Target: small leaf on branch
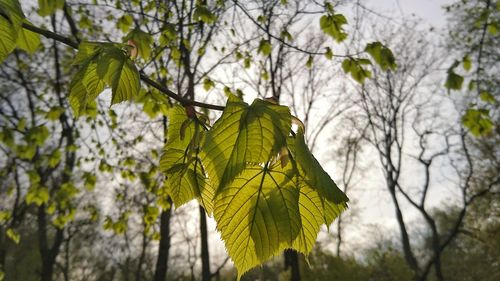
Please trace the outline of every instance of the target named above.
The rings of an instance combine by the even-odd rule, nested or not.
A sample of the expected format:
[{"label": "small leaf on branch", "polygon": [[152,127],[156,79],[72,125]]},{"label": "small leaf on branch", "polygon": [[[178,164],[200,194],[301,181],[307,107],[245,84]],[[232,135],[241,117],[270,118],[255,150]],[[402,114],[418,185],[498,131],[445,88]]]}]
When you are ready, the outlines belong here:
[{"label": "small leaf on branch", "polygon": [[366,45],[365,51],[369,53],[375,61],[381,68],[381,69],[385,71],[389,69],[394,70],[395,70],[397,66],[395,58],[391,50],[383,45],[379,42],[374,42]]},{"label": "small leaf on branch", "polygon": [[347,20],[343,15],[339,14],[332,14],[327,15],[323,15],[320,19],[320,27],[322,31],[326,34],[330,36],[334,39],[339,43],[343,41],[347,38],[347,33],[343,29],[343,25],[347,24]]}]

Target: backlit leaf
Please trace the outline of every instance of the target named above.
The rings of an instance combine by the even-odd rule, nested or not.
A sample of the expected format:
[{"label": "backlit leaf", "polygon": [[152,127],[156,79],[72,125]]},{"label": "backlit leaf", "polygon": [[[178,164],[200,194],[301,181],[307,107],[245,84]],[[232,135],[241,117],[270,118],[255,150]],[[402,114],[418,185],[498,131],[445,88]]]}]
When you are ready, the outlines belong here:
[{"label": "backlit leaf", "polygon": [[15,49],[16,45],[16,36],[17,36],[15,31],[12,27],[9,21],[3,17],[0,17],[0,62],[2,61]]},{"label": "backlit leaf", "polygon": [[286,145],[286,139],[291,129],[291,114],[287,107],[276,105],[269,102],[257,99],[250,106],[236,97],[230,95],[226,107],[221,117],[206,135],[202,151],[202,159],[206,167],[211,182],[217,192],[227,184],[242,171],[247,163],[265,163],[274,155],[278,153],[282,147]]},{"label": "backlit leaf", "polygon": [[202,136],[202,126],[194,119],[188,118],[184,108],[180,106],[174,106],[169,111],[168,115],[169,123],[168,140],[160,160],[160,169],[163,171],[167,178],[163,186],[164,190],[170,195],[177,208],[193,199],[197,198],[207,211],[211,212],[213,208],[213,192],[206,179],[203,165],[199,156],[199,140]]},{"label": "backlit leaf", "polygon": [[104,49],[97,62],[97,74],[112,88],[112,94],[111,105],[122,102],[123,101],[132,100],[139,94],[140,86],[139,73],[135,66],[122,50],[116,47],[110,47]]},{"label": "backlit leaf", "polygon": [[347,20],[343,15],[339,14],[330,14],[328,15],[323,15],[320,19],[320,27],[322,31],[326,34],[330,36],[338,42],[341,42],[347,38],[347,33],[343,29],[343,25],[347,24]]},{"label": "backlit leaf", "polygon": [[289,165],[285,170],[278,164],[271,166],[266,166],[255,165],[248,167],[229,184],[216,198],[214,217],[217,222],[217,228],[220,232],[228,252],[238,270],[239,277],[250,269],[276,255],[282,250],[291,247],[292,241],[298,236],[300,227],[299,200],[299,190],[294,182],[293,171]]}]

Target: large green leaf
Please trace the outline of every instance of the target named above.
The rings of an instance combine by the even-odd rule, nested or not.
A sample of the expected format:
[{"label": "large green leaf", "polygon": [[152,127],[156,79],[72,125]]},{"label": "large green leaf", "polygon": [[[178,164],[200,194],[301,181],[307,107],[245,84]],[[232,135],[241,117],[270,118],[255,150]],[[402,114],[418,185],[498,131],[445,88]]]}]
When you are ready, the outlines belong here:
[{"label": "large green leaf", "polygon": [[306,254],[310,252],[315,243],[321,225],[329,226],[334,220],[347,207],[348,197],[341,191],[315,158],[308,148],[303,135],[303,130],[300,128],[295,136],[288,139],[288,143],[289,151],[296,166],[299,180],[298,184],[300,188],[299,207],[301,222],[302,227],[300,233],[293,242],[293,248]]},{"label": "large green leaf", "polygon": [[191,200],[197,198],[205,209],[210,213],[213,208],[213,192],[206,179],[203,166],[199,156],[199,142],[202,135],[202,127],[198,120],[194,118],[188,118],[184,108],[180,106],[174,106],[169,111],[168,117],[169,121],[168,134],[168,141],[166,145],[160,161],[160,168],[165,174],[167,178],[163,187],[168,194],[172,197],[174,204],[178,207]]},{"label": "large green leaf", "polygon": [[[329,225],[346,207],[346,196],[337,199],[341,202],[337,204],[323,197],[321,191],[309,185],[308,181],[303,178],[296,168],[293,160],[283,167],[279,161],[272,163],[248,166],[229,184],[215,197],[214,217],[228,252],[238,270],[239,277],[253,267],[280,253],[283,249],[292,248],[307,255],[312,249],[316,241],[321,225],[325,224]],[[329,188],[336,188],[335,184]]]},{"label": "large green leaf", "polygon": [[[209,133],[204,143],[206,154],[204,161],[210,181],[217,183],[217,190],[214,201],[214,217],[229,254],[238,270],[239,277],[253,267],[263,262],[287,248],[292,248],[307,255],[312,249],[322,224],[330,225],[333,221],[347,206],[348,199],[324,170],[309,150],[305,142],[302,129],[294,136],[288,136],[290,131],[289,111],[278,113],[281,107],[270,103],[258,100],[249,106],[235,97],[230,97],[224,113]],[[286,153],[290,155],[290,161],[284,161]]]},{"label": "large green leaf", "polygon": [[299,190],[296,185],[293,170],[290,165],[284,168],[277,163],[271,166],[269,164],[249,166],[229,184],[216,196],[214,214],[217,225],[228,252],[238,270],[239,277],[250,269],[277,254],[281,251],[292,246],[292,242],[299,235],[301,224],[299,209]]},{"label": "large green leaf", "polygon": [[207,134],[204,142],[202,159],[206,166],[209,177],[216,194],[237,175],[242,171],[248,163],[254,164],[265,163],[286,145],[286,139],[291,129],[291,114],[287,107],[276,105],[269,102],[257,99],[249,106],[238,98],[230,95],[225,109],[222,115]]},{"label": "large green leaf", "polygon": [[[290,144],[292,155],[295,159],[299,171],[301,176],[310,187],[318,191],[320,196],[325,199],[337,204],[345,204],[348,200],[347,196],[340,190],[328,174],[321,166],[310,151],[305,141],[303,133],[300,128],[299,131],[293,139],[294,140],[288,142],[294,142]],[[324,222],[329,225],[333,219],[330,218]]]}]

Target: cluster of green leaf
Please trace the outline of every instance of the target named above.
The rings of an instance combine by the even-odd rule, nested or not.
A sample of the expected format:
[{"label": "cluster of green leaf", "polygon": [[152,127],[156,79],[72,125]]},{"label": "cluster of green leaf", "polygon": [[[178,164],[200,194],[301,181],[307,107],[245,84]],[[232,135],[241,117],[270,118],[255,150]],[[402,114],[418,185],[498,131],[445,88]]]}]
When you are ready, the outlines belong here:
[{"label": "cluster of green leaf", "polygon": [[448,13],[452,14],[457,21],[450,31],[450,36],[453,44],[450,48],[458,51],[462,58],[454,61],[448,69],[444,86],[449,90],[458,91],[463,90],[473,95],[474,99],[465,111],[461,123],[474,135],[478,137],[491,134],[495,125],[494,111],[498,106],[498,80],[496,72],[499,57],[494,50],[500,41],[500,34],[497,30],[500,26],[500,1],[487,0],[481,1],[457,2],[446,7]]},{"label": "cluster of green leaf", "polygon": [[[139,74],[134,64],[129,57],[126,50],[127,46],[120,47],[115,44],[101,43],[86,43],[80,44],[78,53],[73,63],[79,66],[79,70],[74,76],[71,82],[69,95],[70,103],[74,111],[77,116],[85,112],[88,104],[95,104],[95,100],[99,94],[103,91],[106,85],[112,88],[112,92],[111,105],[133,99],[138,96],[140,87]],[[140,52],[146,52],[142,47]]]},{"label": "cluster of green leaf", "polygon": [[4,60],[16,47],[32,54],[36,50],[40,43],[39,35],[26,29],[22,28],[23,23],[29,23],[25,18],[20,5],[17,1],[0,1],[0,62]]},{"label": "cluster of green leaf", "polygon": [[184,108],[177,106],[172,108],[169,113],[169,139],[160,162],[160,167],[167,176],[165,186],[175,205],[179,206],[196,197],[209,214],[213,214],[227,249],[234,262],[240,276],[245,272],[287,248],[292,248],[307,254],[312,249],[321,225],[330,225],[333,221],[346,207],[347,197],[338,188],[312,155],[305,143],[302,128],[296,133],[292,132],[292,117],[288,108],[257,99],[250,105],[231,95],[221,116],[209,130],[206,119],[195,113],[185,112]]},{"label": "cluster of green leaf", "polygon": [[[296,131],[292,131],[292,118],[289,108],[261,100],[255,100],[250,106],[231,94],[221,116],[212,126],[207,117],[198,113],[191,107],[176,106],[169,108],[167,98],[152,91],[141,91],[140,76],[134,61],[138,56],[145,61],[155,56],[152,46],[156,43],[152,35],[136,26],[129,32],[134,23],[132,15],[124,14],[117,22],[117,28],[129,33],[122,38],[126,44],[83,41],[72,64],[77,70],[69,85],[69,102],[76,116],[96,114],[96,99],[108,86],[112,91],[111,105],[125,101],[136,101],[144,104],[144,111],[151,117],[167,113],[169,121],[168,138],[159,166],[167,178],[157,193],[164,197],[171,197],[175,205],[179,206],[196,198],[209,214],[214,216],[229,253],[239,270],[239,276],[285,249],[292,248],[304,253],[311,252],[321,225],[329,226],[345,208],[348,199],[337,187],[309,150],[304,139],[304,129],[299,125]],[[33,52],[39,44],[38,35],[22,27],[24,23],[34,28],[25,20],[18,1],[0,1],[2,14],[0,27],[7,35],[0,37],[0,61],[17,47]],[[192,49],[191,42],[179,39],[175,25],[165,24],[160,31],[159,44],[170,49],[169,56],[180,68],[185,57],[181,49]],[[344,16],[333,11],[333,5],[326,3],[326,14],[320,18],[320,29],[338,43],[348,38],[343,26],[348,23]],[[384,71],[394,70],[397,66],[392,52],[378,41],[367,45],[365,50]],[[371,60],[348,55],[342,64],[342,69],[361,84],[372,74],[366,67]],[[71,183],[66,183],[58,192],[60,210],[66,210],[57,225],[63,226],[74,214],[73,210],[65,205],[71,205],[65,198],[73,198],[76,190]],[[197,4],[191,20],[212,25],[219,18],[205,5]],[[48,203],[49,197],[44,187],[33,184],[28,200],[38,205]],[[51,15],[64,6],[64,1],[39,1],[39,15],[44,16]],[[119,233],[126,231],[127,217],[126,212],[117,219],[106,218],[105,227]],[[257,52],[266,57],[273,56],[272,38],[260,40]],[[158,210],[145,205],[143,218],[149,226],[158,214]],[[91,188],[95,185],[96,177],[84,174],[85,186]],[[46,115],[55,120],[61,115],[62,108],[55,107]],[[121,177],[134,180],[137,176],[123,166]],[[202,84],[207,91],[215,87],[215,83],[206,76]],[[56,166],[61,154],[56,151],[50,157],[49,166]],[[106,161],[101,161],[99,169],[104,172],[113,170]],[[247,69],[252,58],[249,52],[245,52],[244,64]],[[82,16],[79,23],[82,28],[93,26]],[[292,41],[292,35],[285,30],[281,34],[282,39]],[[310,53],[306,65],[309,69],[313,66],[314,56]],[[328,46],[324,55],[330,59],[335,56]],[[198,52],[201,57],[205,52],[205,46],[200,46]],[[263,80],[269,80],[269,73],[263,71]],[[112,120],[111,128],[116,127],[116,116]],[[154,7],[149,4],[143,8],[148,10]]]}]

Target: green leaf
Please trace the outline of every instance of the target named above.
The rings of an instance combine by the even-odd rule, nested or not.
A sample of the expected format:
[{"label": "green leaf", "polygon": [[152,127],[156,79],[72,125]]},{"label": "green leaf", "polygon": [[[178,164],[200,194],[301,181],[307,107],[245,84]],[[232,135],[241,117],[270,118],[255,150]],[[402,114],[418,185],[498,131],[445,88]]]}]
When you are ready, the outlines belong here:
[{"label": "green leaf", "polygon": [[17,34],[16,30],[11,24],[8,20],[1,16],[0,17],[0,62],[1,62],[14,50],[16,46]]},{"label": "green leaf", "polygon": [[24,117],[20,119],[17,125],[17,130],[21,131],[25,131],[24,130],[26,127],[26,117],[25,119]]},{"label": "green leaf", "polygon": [[57,149],[50,155],[48,163],[48,166],[52,168],[56,167],[59,163],[61,159],[61,154],[60,150]]},{"label": "green leaf", "polygon": [[489,111],[485,109],[468,109],[462,118],[462,122],[465,127],[467,127],[474,136],[483,136],[487,135],[491,133],[493,128],[493,123],[489,115]]},{"label": "green leaf", "polygon": [[34,203],[38,206],[48,202],[49,198],[49,192],[47,188],[45,187],[35,187],[31,186],[26,195],[25,200],[28,205]]},{"label": "green leaf", "polygon": [[130,40],[134,43],[138,50],[139,55],[145,60],[149,60],[151,51],[151,46],[153,43],[153,38],[149,33],[145,32],[138,28],[134,28],[124,39],[125,41]]},{"label": "green leaf", "polygon": [[326,47],[325,57],[330,60],[333,59],[333,53],[330,47]]},{"label": "green leaf", "polygon": [[264,54],[262,55],[266,56],[270,55],[272,51],[272,47],[271,43],[267,40],[262,39],[259,44],[258,51],[258,52]]},{"label": "green leaf", "polygon": [[118,19],[117,24],[116,24],[118,29],[125,33],[126,32],[130,29],[130,27],[133,23],[133,18],[131,15],[127,14],[124,15]]},{"label": "green leaf", "polygon": [[5,222],[11,218],[11,213],[8,211],[0,211],[0,223],[4,223]]},{"label": "green leaf", "polygon": [[469,71],[471,69],[472,65],[472,63],[469,56],[467,54],[465,57],[464,55],[462,62],[464,70]]},{"label": "green leaf", "polygon": [[202,21],[205,23],[210,24],[214,23],[217,19],[217,16],[210,11],[206,6],[202,5],[197,5],[197,6],[193,14],[193,19],[196,21]]},{"label": "green leaf", "polygon": [[454,90],[459,90],[463,87],[462,86],[464,79],[461,75],[456,74],[453,70],[449,70],[448,73],[447,80],[446,78],[445,86],[447,89]]},{"label": "green leaf", "polygon": [[397,66],[395,58],[391,50],[386,47],[379,42],[374,42],[366,45],[365,51],[369,53],[375,61],[381,68],[381,69],[385,71],[389,69],[394,70],[395,70]]},{"label": "green leaf", "polygon": [[282,250],[291,247],[293,241],[298,235],[300,231],[299,191],[294,180],[293,171],[289,165],[285,170],[278,164],[269,167],[270,164],[249,166],[229,184],[222,191],[215,199],[214,217],[217,222],[217,228],[220,232],[228,253],[238,270],[238,279],[247,271],[266,260],[278,254]]},{"label": "green leaf", "polygon": [[196,119],[189,119],[184,108],[180,106],[174,106],[169,110],[168,117],[169,121],[168,140],[160,161],[160,169],[166,174],[167,178],[163,186],[164,191],[170,195],[177,208],[193,199],[198,198],[202,206],[210,213],[213,209],[213,189],[209,186],[205,176],[204,167],[199,156],[199,145],[202,134],[202,128]]},{"label": "green leaf", "polygon": [[40,44],[40,38],[39,34],[33,32],[23,28],[20,28],[18,34],[17,40],[16,41],[17,47],[23,50],[24,50],[30,54],[33,54],[37,49]]},{"label": "green leaf", "polygon": [[312,69],[313,63],[313,56],[310,55],[308,58],[307,62],[306,63],[306,67],[310,69],[311,67]]},{"label": "green leaf", "polygon": [[491,104],[495,104],[496,102],[496,100],[494,96],[490,93],[486,91],[482,91],[479,96],[481,100]]},{"label": "green leaf", "polygon": [[342,67],[345,73],[349,74],[350,73],[352,78],[356,80],[359,83],[363,84],[366,78],[371,78],[371,73],[370,71],[365,69],[362,65],[367,64],[371,63],[367,60],[362,59],[346,58],[342,63]]},{"label": "green leaf", "polygon": [[91,173],[87,172],[85,172],[83,176],[84,182],[84,186],[86,190],[91,191],[95,188],[96,183],[97,179],[97,176]]},{"label": "green leaf", "polygon": [[204,79],[203,83],[203,87],[205,91],[209,91],[211,88],[215,87],[215,83],[209,78],[208,77]]},{"label": "green leaf", "polygon": [[[306,144],[302,130],[300,130],[296,135],[292,145],[292,154],[297,163],[300,174],[304,179],[305,183],[318,192],[321,197],[336,204],[344,205],[348,200],[347,196],[339,189],[335,183],[318,162],[310,151]],[[333,220],[333,218],[325,218],[325,222],[328,226]]]},{"label": "green leaf", "polygon": [[20,4],[18,0],[4,0],[0,1],[0,11],[1,11],[8,17],[11,22],[16,28],[21,26],[22,22],[25,17]]},{"label": "green leaf", "polygon": [[25,137],[26,139],[30,144],[43,145],[45,141],[46,141],[50,134],[49,130],[45,126],[41,125],[42,126],[38,126],[30,128],[27,133]]},{"label": "green leaf", "polygon": [[269,102],[257,99],[250,106],[236,97],[231,95],[228,99],[224,112],[207,134],[204,141],[202,152],[202,160],[206,167],[211,183],[217,193],[237,175],[242,172],[247,163],[265,163],[286,145],[286,139],[291,129],[291,114],[287,107],[276,105]]},{"label": "green leaf", "polygon": [[97,73],[112,89],[112,94],[111,105],[122,102],[123,101],[132,100],[139,94],[140,86],[140,82],[139,73],[135,66],[132,62],[121,49],[114,47],[110,47],[104,49],[97,63]]},{"label": "green leaf", "polygon": [[339,14],[331,14],[329,15],[323,15],[320,19],[320,27],[322,31],[326,34],[330,36],[338,42],[341,42],[347,38],[347,33],[345,33],[342,26],[347,24],[347,20],[343,15]]},{"label": "green leaf", "polygon": [[47,16],[51,15],[56,12],[57,9],[62,9],[64,5],[64,0],[38,0],[38,8],[39,6],[38,12],[40,16]]},{"label": "green leaf", "polygon": [[72,108],[76,116],[82,115],[86,112],[87,108],[91,102],[95,100],[100,93],[104,90],[105,86],[105,81],[98,76],[97,71],[97,63],[93,61],[90,61],[85,64],[81,66],[80,70],[75,74],[70,84],[70,88],[69,101]]},{"label": "green leaf", "polygon": [[487,29],[490,34],[494,36],[497,35],[498,32],[497,27],[495,23],[492,23],[488,24],[488,25]]},{"label": "green leaf", "polygon": [[53,121],[58,120],[61,115],[65,112],[65,109],[63,107],[55,106],[57,107],[52,107],[45,115],[47,119]]},{"label": "green leaf", "polygon": [[20,234],[16,232],[16,231],[11,228],[8,228],[6,232],[7,237],[11,239],[15,244],[19,244],[20,242]]},{"label": "green leaf", "polygon": [[[279,160],[262,164],[248,165],[215,199],[214,217],[229,254],[238,270],[238,278],[248,270],[276,255],[286,248],[292,248],[307,255],[312,249],[316,241],[321,225],[325,224],[329,225],[346,207],[347,198],[339,189],[335,199],[339,204],[329,200],[321,195],[327,188],[336,189],[335,184],[320,188],[312,187],[313,183],[321,184],[326,182],[320,172],[313,176],[303,179],[303,172],[298,172],[295,161],[283,166]],[[311,178],[317,179],[322,178],[317,182],[313,182]]]},{"label": "green leaf", "polygon": [[287,31],[289,30],[283,30],[280,35],[280,38],[285,39],[291,42],[292,40],[293,42],[293,36]]}]

